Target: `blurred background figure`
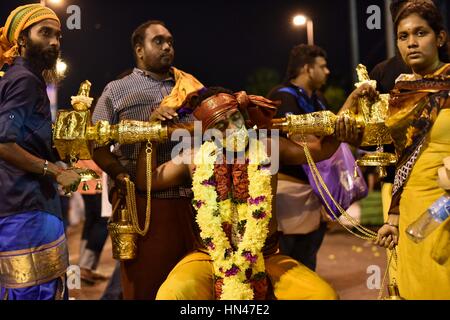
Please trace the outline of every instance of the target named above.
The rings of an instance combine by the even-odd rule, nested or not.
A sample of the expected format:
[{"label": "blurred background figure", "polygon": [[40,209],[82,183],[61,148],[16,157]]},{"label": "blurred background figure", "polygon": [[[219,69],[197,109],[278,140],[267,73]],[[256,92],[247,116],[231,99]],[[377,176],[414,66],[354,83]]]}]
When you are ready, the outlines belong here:
[{"label": "blurred background figure", "polygon": [[[103,281],[109,279],[105,276],[96,272],[102,251],[108,236],[107,224],[108,218],[102,216],[102,190],[97,185],[97,181],[93,180],[79,186],[78,191],[82,196],[84,202],[85,218],[80,245],[80,250],[79,263],[81,274],[81,279],[88,284],[93,284],[97,281]],[[79,167],[88,168],[94,170],[101,178],[102,170],[91,160],[81,160],[77,163]]]},{"label": "blurred background figure", "polygon": [[[326,215],[322,204],[311,187],[306,174],[301,166],[281,166],[278,178],[277,203],[278,224],[283,233],[280,238],[280,249],[283,254],[290,256],[307,266],[313,271],[316,267],[317,253],[321,245],[327,229],[327,223],[323,220]],[[283,102],[278,109],[276,117],[280,118],[285,117],[288,113],[298,115],[328,109],[319,95],[319,91],[325,84],[330,73],[327,64],[327,56],[324,50],[317,46],[301,44],[291,50],[287,69],[285,82],[273,88],[268,95],[269,99]],[[319,140],[320,138],[313,136],[308,136],[309,141]],[[296,137],[290,137],[294,142]]]}]

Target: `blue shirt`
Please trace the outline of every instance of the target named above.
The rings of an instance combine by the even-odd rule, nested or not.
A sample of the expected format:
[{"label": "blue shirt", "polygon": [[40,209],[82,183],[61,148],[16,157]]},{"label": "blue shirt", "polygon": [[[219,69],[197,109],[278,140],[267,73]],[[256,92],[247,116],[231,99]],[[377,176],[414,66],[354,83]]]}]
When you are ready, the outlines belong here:
[{"label": "blue shirt", "polygon": [[[27,151],[37,157],[53,162],[57,160],[52,145],[52,129],[50,103],[46,91],[46,85],[42,75],[35,72],[24,58],[18,57],[0,80],[0,143],[14,142]],[[26,172],[5,161],[0,158],[0,217],[31,211],[43,211],[61,217],[61,205],[57,185],[54,179],[48,176]]]},{"label": "blue shirt", "polygon": [[[285,117],[288,113],[296,115],[305,114],[325,110],[327,109],[324,103],[320,99],[316,93],[313,93],[311,97],[307,95],[306,91],[302,88],[296,86],[289,82],[287,82],[272,89],[268,96],[269,99],[276,101],[277,100],[282,102],[278,109],[275,117],[280,118]],[[281,165],[279,172],[296,178],[306,182],[309,179],[301,166],[293,165]]]}]

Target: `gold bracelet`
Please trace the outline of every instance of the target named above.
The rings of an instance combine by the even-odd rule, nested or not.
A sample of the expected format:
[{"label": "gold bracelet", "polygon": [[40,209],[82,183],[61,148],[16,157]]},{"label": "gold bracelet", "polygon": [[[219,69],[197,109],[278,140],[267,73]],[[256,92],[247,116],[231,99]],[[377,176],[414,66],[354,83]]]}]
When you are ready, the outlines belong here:
[{"label": "gold bracelet", "polygon": [[43,176],[47,175],[48,170],[48,166],[49,162],[48,160],[45,160],[43,168]]}]

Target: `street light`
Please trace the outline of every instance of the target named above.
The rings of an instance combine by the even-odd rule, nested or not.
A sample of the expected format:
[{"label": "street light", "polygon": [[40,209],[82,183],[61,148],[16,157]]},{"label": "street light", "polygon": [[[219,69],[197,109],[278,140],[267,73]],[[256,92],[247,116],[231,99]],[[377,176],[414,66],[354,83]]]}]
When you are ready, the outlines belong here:
[{"label": "street light", "polygon": [[306,25],[308,46],[309,45],[313,45],[314,43],[313,23],[312,20],[307,17],[303,15],[298,15],[294,16],[292,21],[295,27],[296,26],[301,26]]},{"label": "street light", "polygon": [[40,0],[40,4],[44,6],[47,6],[47,4],[58,5],[62,3],[64,1],[62,0]]},{"label": "street light", "polygon": [[58,59],[56,66],[56,71],[58,76],[60,77],[64,77],[67,70],[67,64],[62,59]]},{"label": "street light", "polygon": [[303,15],[297,15],[295,16],[294,16],[293,20],[293,24],[296,26],[301,26],[306,24],[307,18]]},{"label": "street light", "polygon": [[[58,87],[57,83],[49,83],[47,86],[47,94],[49,98],[50,102],[50,106],[52,121],[55,121],[58,108]],[[62,59],[58,58],[58,60],[56,66],[56,71],[57,77],[56,82],[60,81],[61,80],[65,77],[65,73],[67,72],[68,66]]]}]

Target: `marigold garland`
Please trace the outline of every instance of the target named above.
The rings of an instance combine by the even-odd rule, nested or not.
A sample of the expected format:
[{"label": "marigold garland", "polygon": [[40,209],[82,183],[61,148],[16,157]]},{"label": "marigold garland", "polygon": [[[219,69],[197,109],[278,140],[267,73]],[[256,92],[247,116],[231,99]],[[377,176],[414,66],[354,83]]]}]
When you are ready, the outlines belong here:
[{"label": "marigold garland", "polygon": [[[223,181],[215,181],[214,174],[225,174],[225,171],[220,171],[220,165],[216,164],[220,151],[214,142],[205,142],[195,156],[194,160],[196,167],[193,177],[194,206],[197,211],[196,219],[201,231],[201,236],[213,261],[216,278],[220,284],[218,292],[221,300],[249,300],[262,297],[255,297],[254,289],[263,286],[267,287],[264,259],[262,252],[268,233],[268,227],[272,214],[272,198],[271,175],[267,167],[269,160],[263,143],[257,140],[251,140],[250,150],[248,154],[248,163],[235,168],[241,170],[240,174],[234,169],[233,183],[248,178],[248,192],[246,202],[242,202],[243,198],[239,197],[239,202],[229,196],[224,200]],[[231,225],[238,234],[239,244],[232,243],[231,237],[226,234],[223,227],[227,228]],[[241,185],[241,190],[234,190],[242,194],[244,190]],[[237,219],[232,220],[237,213]]]}]

